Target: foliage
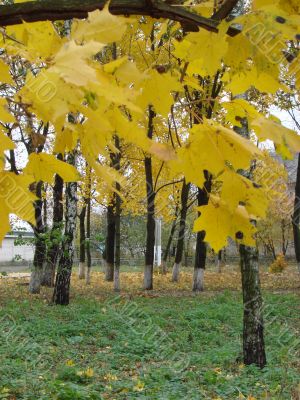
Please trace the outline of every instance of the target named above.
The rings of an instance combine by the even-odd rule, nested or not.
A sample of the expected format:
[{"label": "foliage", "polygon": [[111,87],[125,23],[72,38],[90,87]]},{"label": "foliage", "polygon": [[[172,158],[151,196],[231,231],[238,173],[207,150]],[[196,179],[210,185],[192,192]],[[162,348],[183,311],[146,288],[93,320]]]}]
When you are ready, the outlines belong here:
[{"label": "foliage", "polygon": [[[141,155],[152,154],[155,172],[163,165],[162,178],[173,184],[184,177],[201,188],[204,181],[202,170],[209,170],[220,189],[201,210],[202,214],[196,222],[195,230],[207,230],[207,239],[215,250],[223,248],[228,236],[249,245],[253,244],[254,227],[248,222],[265,216],[267,202],[262,202],[265,188],[254,185],[240,174],[240,169],[247,169],[260,152],[254,143],[236,133],[233,128],[246,118],[250,129],[259,141],[272,140],[278,152],[287,158],[300,149],[300,140],[295,132],[282,126],[278,119],[259,111],[246,100],[236,96],[251,90],[273,95],[278,91],[289,92],[281,78],[284,73],[299,88],[297,48],[299,9],[288,1],[282,0],[272,4],[268,1],[254,1],[236,18],[213,23],[214,31],[201,30],[183,35],[179,23],[147,17],[117,17],[109,13],[107,5],[102,11],[91,12],[85,20],[73,20],[72,24],[53,24],[48,21],[9,26],[2,34],[1,78],[4,85],[1,100],[0,118],[3,129],[0,135],[1,167],[1,238],[9,229],[9,214],[14,214],[31,224],[35,223],[32,204],[36,199],[28,188],[40,180],[51,183],[56,172],[66,181],[78,179],[78,172],[56,159],[55,154],[73,151],[80,143],[80,151],[95,175],[96,189],[100,194],[105,191],[108,200],[117,180],[123,186],[142,170]],[[125,147],[130,166],[118,172],[110,165],[110,153],[116,151],[112,139],[117,134]],[[13,166],[9,172],[4,161],[4,152],[20,152],[20,143],[27,148],[28,158],[26,166]],[[155,113],[153,140],[147,136],[149,104]],[[168,206],[168,193],[161,191],[157,201]],[[140,192],[142,185],[135,185],[136,196],[140,201]],[[243,31],[233,36],[231,31],[238,25]],[[208,223],[208,217],[214,215],[218,225]],[[203,12],[203,8],[196,7],[194,11]],[[22,193],[22,205],[17,201]],[[138,208],[130,203],[129,208]]]},{"label": "foliage", "polygon": [[286,260],[283,254],[279,254],[276,258],[276,259],[270,266],[269,271],[272,273],[280,273],[284,271],[287,267],[288,265]]}]

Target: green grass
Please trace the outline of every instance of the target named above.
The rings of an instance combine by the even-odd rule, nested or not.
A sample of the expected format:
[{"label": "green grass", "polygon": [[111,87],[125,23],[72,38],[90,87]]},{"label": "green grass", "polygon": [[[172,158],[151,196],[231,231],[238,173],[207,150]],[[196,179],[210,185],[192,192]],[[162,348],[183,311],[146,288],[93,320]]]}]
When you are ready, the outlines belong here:
[{"label": "green grass", "polygon": [[150,298],[138,297],[131,300],[112,297],[101,303],[95,300],[78,298],[68,307],[49,306],[38,298],[30,300],[19,300],[7,299],[6,304],[0,310],[0,398],[40,400],[53,399],[66,400],[87,399],[215,399],[238,399],[241,392],[247,398],[250,394],[258,399],[291,399],[297,388],[297,342],[299,352],[299,339],[297,339],[299,299],[295,294],[267,294],[265,307],[266,321],[266,342],[268,365],[263,371],[242,365],[241,350],[242,309],[240,294],[227,292],[216,297],[202,295],[188,298]]}]

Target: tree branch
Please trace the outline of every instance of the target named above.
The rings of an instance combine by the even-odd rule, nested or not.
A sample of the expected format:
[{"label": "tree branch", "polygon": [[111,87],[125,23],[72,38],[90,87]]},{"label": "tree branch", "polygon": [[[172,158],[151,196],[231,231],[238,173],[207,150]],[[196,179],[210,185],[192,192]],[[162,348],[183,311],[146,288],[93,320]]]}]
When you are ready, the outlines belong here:
[{"label": "tree branch", "polygon": [[219,10],[214,13],[212,17],[213,20],[222,20],[228,17],[231,12],[238,2],[240,0],[225,0],[225,1],[219,9]]},{"label": "tree branch", "polygon": [[[87,18],[89,12],[96,10],[103,10],[106,0],[38,0],[21,3],[0,6],[0,26],[6,26],[20,24],[24,21],[28,22],[64,20],[69,19],[76,18],[80,19]],[[115,15],[141,15],[150,16],[154,18],[165,18],[180,22],[184,27],[186,31],[198,31],[200,27],[213,32],[218,32],[218,27],[219,21],[203,17],[193,13],[180,6],[171,6],[160,0],[111,0],[109,7],[111,13]],[[230,27],[227,32],[231,37],[241,32],[237,28]]]}]

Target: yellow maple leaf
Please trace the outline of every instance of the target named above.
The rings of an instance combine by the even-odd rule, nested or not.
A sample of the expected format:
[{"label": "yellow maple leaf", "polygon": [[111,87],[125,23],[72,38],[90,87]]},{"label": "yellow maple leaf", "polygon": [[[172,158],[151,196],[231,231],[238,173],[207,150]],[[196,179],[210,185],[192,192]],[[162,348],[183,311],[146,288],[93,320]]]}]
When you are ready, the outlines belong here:
[{"label": "yellow maple leaf", "polygon": [[230,122],[233,126],[241,126],[241,122],[240,124],[241,119],[246,118],[248,122],[260,116],[259,112],[255,109],[255,107],[248,103],[246,100],[237,98],[229,102],[224,102],[222,103],[222,107],[226,109],[227,113],[225,117],[226,121]]},{"label": "yellow maple leaf", "polygon": [[197,208],[202,214],[195,220],[194,227],[195,232],[204,230],[206,233],[205,239],[216,252],[223,248],[227,243],[227,238],[230,237],[234,240],[238,240],[247,245],[253,246],[255,243],[253,236],[256,231],[255,227],[251,224],[249,215],[243,206],[238,206],[233,212],[228,205],[217,196],[211,195],[209,201],[208,205],[202,206]]},{"label": "yellow maple leaf", "polygon": [[50,21],[42,21],[44,22],[25,23],[7,27],[7,34],[11,37],[15,38],[16,41],[7,40],[6,46],[10,52],[20,55],[29,60],[34,62],[37,58],[41,58],[47,61],[58,51],[65,39],[61,38]]},{"label": "yellow maple leaf", "polygon": [[218,178],[218,180],[222,181],[221,198],[227,203],[229,208],[233,211],[240,203],[244,204],[248,212],[253,218],[258,217],[265,218],[268,204],[268,200],[265,193],[263,189],[258,187],[251,181],[245,177],[227,168]]},{"label": "yellow maple leaf", "polygon": [[266,118],[261,116],[251,122],[251,127],[254,131],[259,140],[263,141],[268,139],[273,141],[275,145],[276,149],[283,157],[288,158],[292,158],[294,153],[300,151],[300,136],[294,131],[281,125],[280,120],[273,116],[270,118]]},{"label": "yellow maple leaf", "polygon": [[169,162],[170,167],[175,171],[179,173],[184,173],[186,180],[194,183],[199,187],[203,187],[204,179],[203,170],[208,170],[212,175],[217,175],[223,171],[228,162],[233,166],[235,170],[240,169],[247,169],[255,155],[260,153],[260,150],[249,141],[245,139],[232,130],[207,120],[202,124],[195,125],[190,131],[190,136],[187,144],[176,150],[177,158]]},{"label": "yellow maple leaf", "polygon": [[0,171],[0,216],[1,220],[0,235],[0,241],[9,229],[9,214],[14,214],[23,220],[35,224],[35,218],[33,202],[36,198],[29,190],[29,186],[33,181],[32,177],[25,174],[19,175],[6,171]]},{"label": "yellow maple leaf", "polygon": [[223,59],[228,49],[228,45],[227,38],[225,33],[227,29],[227,23],[223,22],[219,25],[219,32],[217,33],[212,32],[202,29],[196,33],[191,33],[182,41],[177,44],[174,54],[178,57],[189,61],[189,65],[187,71],[190,75],[195,74],[208,75],[213,76],[221,67]]},{"label": "yellow maple leaf", "polygon": [[37,154],[33,153],[29,156],[29,160],[23,172],[33,176],[36,182],[41,181],[52,183],[55,174],[57,174],[66,182],[73,182],[79,180],[79,175],[76,169],[72,166],[66,163],[59,160],[53,155],[42,153]]},{"label": "yellow maple leaf", "polygon": [[108,5],[101,11],[97,10],[89,13],[88,15],[88,19],[83,21],[81,20],[75,20],[73,23],[71,37],[77,41],[81,43],[84,41],[94,40],[103,43],[110,43],[118,41],[121,39],[127,28],[127,24],[130,23],[130,19],[126,18],[118,17],[113,15],[109,12]]},{"label": "yellow maple leaf", "polygon": [[234,96],[246,92],[249,88],[253,86],[257,89],[262,92],[273,93],[280,89],[287,89],[284,85],[280,83],[275,75],[264,72],[259,72],[255,66],[250,70],[243,70],[239,72],[232,77],[230,82],[226,85],[226,89],[230,91]]},{"label": "yellow maple leaf", "polygon": [[15,120],[13,116],[8,110],[8,106],[7,102],[5,98],[0,98],[0,120],[5,123],[10,123],[15,122]]},{"label": "yellow maple leaf", "polygon": [[71,83],[78,86],[86,86],[88,82],[95,81],[97,76],[95,70],[86,61],[102,49],[104,46],[94,41],[89,42],[85,45],[81,46],[77,45],[74,41],[69,41],[68,43],[64,44],[55,56],[53,61],[54,65],[49,70],[49,72],[55,72],[67,82]]},{"label": "yellow maple leaf", "polygon": [[3,152],[5,150],[10,150],[14,149],[15,146],[11,139],[9,138],[1,132],[0,133],[0,152]]},{"label": "yellow maple leaf", "polygon": [[21,97],[23,102],[30,105],[30,107],[37,116],[45,122],[51,121],[59,133],[64,126],[67,112],[77,112],[78,103],[81,98],[83,99],[83,90],[77,86],[67,83],[56,73],[49,70],[42,70],[36,77],[30,74],[27,75],[26,84],[18,93],[18,97]]},{"label": "yellow maple leaf", "polygon": [[142,107],[140,108],[146,109],[149,104],[153,106],[156,112],[164,116],[168,116],[173,100],[172,93],[179,91],[183,89],[177,78],[169,73],[160,74],[155,70],[151,70],[148,74],[147,79],[142,82],[142,93],[138,99],[136,103]]},{"label": "yellow maple leaf", "polygon": [[0,81],[2,82],[9,83],[13,83],[12,77],[11,77],[10,73],[10,69],[8,65],[6,64],[1,60],[0,61]]}]

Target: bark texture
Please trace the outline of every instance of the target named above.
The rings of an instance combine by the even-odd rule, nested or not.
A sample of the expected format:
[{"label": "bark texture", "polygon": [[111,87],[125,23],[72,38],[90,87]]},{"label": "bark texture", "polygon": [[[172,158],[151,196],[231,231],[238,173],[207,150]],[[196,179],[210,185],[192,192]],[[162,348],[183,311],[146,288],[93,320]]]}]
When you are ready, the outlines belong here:
[{"label": "bark texture", "polygon": [[185,179],[182,186],[181,195],[181,206],[179,226],[177,245],[175,260],[173,268],[172,279],[173,282],[178,282],[179,278],[180,271],[180,267],[182,262],[184,247],[186,220],[188,208],[188,200],[190,187],[190,183],[187,184]]},{"label": "bark texture", "polygon": [[[102,10],[106,4],[106,0],[85,0],[84,2],[81,0],[45,0],[43,1],[31,1],[18,4],[4,5],[0,6],[0,26],[8,26],[22,23],[23,21],[27,22],[65,20],[76,18],[87,18],[89,12],[96,10]],[[162,1],[142,0],[111,0],[109,7],[111,13],[117,15],[141,15],[150,16],[154,18],[165,18],[180,22],[186,31],[197,31],[201,27],[209,31],[218,32],[219,21],[227,15],[224,13],[213,19],[206,18],[191,12],[184,8],[179,6],[173,7]],[[240,33],[240,29],[229,27],[227,33],[232,36]]]},{"label": "bark texture", "polygon": [[[151,156],[146,156],[144,160],[145,173],[146,179],[147,213],[146,238],[145,264],[144,277],[144,290],[153,290],[153,271],[154,255],[155,233],[155,193],[153,184],[153,180],[152,161]],[[155,113],[150,105],[149,109],[148,126],[148,138],[152,139],[153,135],[153,121]]]},{"label": "bark texture", "polygon": [[[243,333],[243,348],[244,364],[248,365],[255,364],[262,368],[266,365],[266,357],[264,343],[263,318],[261,289],[260,285],[258,259],[258,249],[255,247],[249,247],[244,245],[240,245],[240,256],[242,285],[244,310]],[[247,118],[241,119],[241,127],[234,127],[235,131],[248,140],[250,136]],[[252,177],[251,167],[249,171],[244,171],[243,174],[249,179],[253,178]]]},{"label": "bark texture", "polygon": [[[69,305],[69,296],[71,275],[74,255],[74,239],[76,230],[77,208],[77,182],[66,183],[66,203],[65,226],[65,231],[62,249],[62,253],[59,262],[56,278],[53,296],[53,302],[58,305]],[[70,165],[75,165],[75,153],[70,153],[67,160]]]},{"label": "bark texture", "polygon": [[[51,231],[50,236],[50,243],[47,254],[47,259],[43,273],[42,284],[43,286],[52,287],[54,286],[56,268],[60,253],[61,247],[61,242],[63,218],[63,182],[62,178],[58,175],[56,175],[53,190],[53,219]],[[64,159],[61,154],[56,157],[60,160]]]},{"label": "bark texture", "polygon": [[[116,185],[115,202],[116,206],[115,211],[115,258],[114,281],[114,290],[118,292],[121,288],[120,287],[120,275],[121,253],[121,198],[118,193],[122,190],[120,185],[117,181]],[[121,158],[120,138],[116,135],[115,138],[115,147],[120,151],[115,156],[115,169],[120,172],[121,164],[120,166]]]},{"label": "bark texture", "polygon": [[167,262],[174,236],[176,229],[177,220],[178,216],[178,207],[177,205],[175,212],[175,217],[173,221],[165,250],[163,255],[162,262],[162,274],[164,274],[164,276],[167,272]]},{"label": "bark texture", "polygon": [[114,278],[114,273],[115,251],[115,223],[114,206],[110,204],[107,208],[107,225],[106,248],[105,253],[106,259],[105,281],[110,281],[112,282]]},{"label": "bark texture", "polygon": [[86,231],[85,227],[86,209],[86,205],[85,203],[79,215],[79,222],[80,228],[79,226],[80,236],[80,247],[79,251],[80,251],[78,277],[80,279],[84,279],[85,277],[85,271],[86,267],[85,263],[86,259]]},{"label": "bark texture", "polygon": [[89,171],[89,196],[87,199],[87,208],[86,229],[86,257],[87,261],[86,266],[86,283],[88,286],[91,282],[91,269],[92,265],[91,254],[91,171]]},{"label": "bark texture", "polygon": [[[195,292],[199,292],[204,290],[204,272],[206,264],[206,256],[207,250],[205,240],[205,231],[197,231],[196,245],[196,249],[194,269],[193,282],[193,286],[192,290]],[[208,205],[209,193],[211,192],[212,178],[208,171],[204,171],[205,181],[203,189],[198,188],[197,202],[199,206]]]},{"label": "bark texture", "polygon": [[45,231],[43,221],[42,208],[43,204],[42,197],[42,182],[37,182],[35,193],[38,199],[34,202],[35,216],[36,226],[34,227],[35,241],[35,250],[33,264],[29,286],[29,292],[32,294],[36,294],[40,293],[40,289],[43,269],[46,258],[46,245],[44,235]]},{"label": "bark texture", "polygon": [[300,272],[300,226],[299,228],[300,220],[300,155],[299,153],[298,158],[297,175],[295,189],[294,211],[293,214],[293,233],[294,241],[295,255],[298,267],[299,274]]},{"label": "bark texture", "polygon": [[266,364],[266,357],[264,343],[264,328],[262,312],[262,298],[260,288],[258,257],[258,252],[256,248],[240,245],[241,268],[242,280],[243,301],[244,305],[243,356],[245,365],[255,364],[261,368],[263,368]]}]

